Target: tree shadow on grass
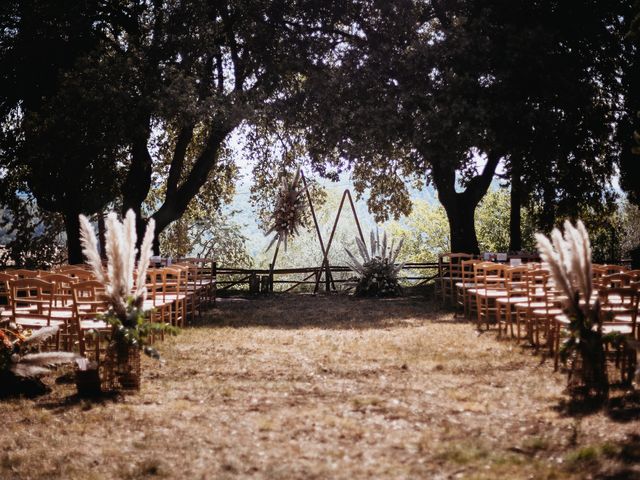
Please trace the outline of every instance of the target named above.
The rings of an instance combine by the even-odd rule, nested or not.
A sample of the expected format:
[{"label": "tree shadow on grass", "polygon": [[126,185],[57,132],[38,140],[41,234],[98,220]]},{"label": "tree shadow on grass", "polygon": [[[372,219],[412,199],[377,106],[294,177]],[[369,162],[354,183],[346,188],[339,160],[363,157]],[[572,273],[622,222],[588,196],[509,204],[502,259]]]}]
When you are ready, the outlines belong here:
[{"label": "tree shadow on grass", "polygon": [[563,416],[578,418],[584,417],[602,412],[615,422],[624,423],[640,420],[640,392],[636,391],[625,392],[613,387],[608,401],[604,403],[595,400],[573,399],[569,397],[560,401],[556,409]]},{"label": "tree shadow on grass", "polygon": [[262,327],[278,329],[320,328],[329,329],[369,329],[399,327],[410,327],[427,323],[460,323],[449,310],[444,310],[435,303],[422,297],[404,297],[373,299],[353,297],[339,294],[325,295],[275,294],[267,296],[258,296],[253,298],[241,297],[219,299],[215,308],[204,314],[202,318],[192,323],[193,327],[222,328],[239,328]]},{"label": "tree shadow on grass", "polygon": [[611,471],[598,474],[593,478],[600,480],[628,480],[640,478],[640,470],[637,465],[640,465],[640,434],[629,434],[625,440],[608,446],[607,458],[611,461],[615,461],[622,465],[620,467]]}]

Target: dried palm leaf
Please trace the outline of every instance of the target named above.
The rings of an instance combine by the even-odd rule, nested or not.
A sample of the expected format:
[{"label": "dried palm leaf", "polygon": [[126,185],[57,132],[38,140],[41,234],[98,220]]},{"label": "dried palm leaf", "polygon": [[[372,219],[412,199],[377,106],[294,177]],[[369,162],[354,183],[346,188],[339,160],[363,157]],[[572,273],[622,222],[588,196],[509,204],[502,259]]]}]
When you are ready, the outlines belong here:
[{"label": "dried palm leaf", "polygon": [[44,327],[37,330],[23,340],[22,343],[28,345],[40,343],[50,338],[58,333],[59,328],[56,326],[51,326],[49,327]]}]

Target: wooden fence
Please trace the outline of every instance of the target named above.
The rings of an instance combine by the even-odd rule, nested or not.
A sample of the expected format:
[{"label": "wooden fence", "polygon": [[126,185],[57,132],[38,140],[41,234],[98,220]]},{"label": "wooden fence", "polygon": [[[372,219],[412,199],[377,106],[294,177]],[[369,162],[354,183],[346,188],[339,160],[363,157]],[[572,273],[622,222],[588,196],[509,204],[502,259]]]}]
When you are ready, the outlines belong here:
[{"label": "wooden fence", "polygon": [[[311,290],[315,293],[322,289],[326,291],[347,290],[355,286],[355,274],[349,267],[332,265],[328,267],[314,267],[268,269],[251,269],[218,267],[216,270],[218,291],[237,289],[247,290],[253,293],[278,291],[289,292],[296,289],[301,290],[305,288]],[[438,273],[438,262],[429,262],[427,263],[405,263],[400,279],[402,283],[417,286],[425,284],[436,277]]]}]

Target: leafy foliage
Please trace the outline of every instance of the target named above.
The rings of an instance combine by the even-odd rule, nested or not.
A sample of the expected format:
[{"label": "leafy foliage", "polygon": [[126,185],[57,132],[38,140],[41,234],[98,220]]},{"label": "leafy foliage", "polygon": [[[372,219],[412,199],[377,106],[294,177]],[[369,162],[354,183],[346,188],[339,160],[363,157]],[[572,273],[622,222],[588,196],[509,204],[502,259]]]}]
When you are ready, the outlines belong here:
[{"label": "leafy foliage", "polygon": [[[132,209],[138,214],[140,233],[144,227],[141,221],[142,205],[154,183],[165,183],[162,200],[150,213],[156,221],[156,236],[182,215],[210,178],[210,174],[226,170],[225,142],[237,127],[253,118],[271,101],[288,97],[287,90],[333,48],[357,7],[338,2],[297,1],[211,2],[200,0],[185,2],[82,2],[67,9],[59,9],[51,2],[32,3],[10,0],[0,10],[2,45],[0,51],[7,76],[3,76],[1,104],[3,164],[29,183],[29,188],[44,208],[64,213],[72,261],[81,261],[80,248],[77,236],[77,213],[94,213],[121,194],[123,212]],[[168,158],[168,166],[160,182],[152,176],[157,152]],[[152,147],[158,131],[168,132],[172,138],[164,153]],[[32,169],[32,164],[47,168]]]},{"label": "leafy foliage", "polygon": [[524,163],[528,194],[545,201],[552,223],[556,215],[574,215],[577,205],[601,203],[607,177],[612,174],[617,145],[612,140],[614,113],[621,100],[617,76],[625,53],[620,47],[622,17],[629,11],[627,2],[596,2],[585,10],[568,3],[539,2],[431,2],[402,1],[363,3],[365,9],[355,34],[346,37],[338,53],[325,59],[326,68],[314,70],[298,88],[298,104],[291,109],[283,108],[291,126],[306,135],[308,151],[321,173],[329,161],[333,170],[352,168],[358,193],[369,192],[368,204],[379,220],[408,213],[411,207],[407,186],[410,181],[434,182],[450,223],[451,248],[460,251],[478,251],[473,221],[475,208],[488,189],[499,161]]},{"label": "leafy foliage", "polygon": [[[444,208],[433,201],[415,200],[411,214],[401,222],[391,222],[387,228],[393,235],[404,239],[403,256],[407,261],[416,262],[423,262],[436,261],[439,254],[448,251],[450,247],[449,234],[449,226]],[[509,248],[509,191],[504,188],[492,188],[485,196],[478,206],[475,217],[475,227],[478,234],[478,242],[482,252],[507,252]],[[523,249],[532,252],[535,246],[533,235],[534,228],[529,211],[525,208],[522,213],[523,219]]]},{"label": "leafy foliage", "polygon": [[38,269],[49,269],[54,265],[63,263],[67,258],[67,252],[65,246],[64,225],[62,217],[58,214],[47,212],[38,207],[32,196],[28,194],[6,195],[4,199],[6,203],[0,214],[0,227],[4,230],[0,242],[5,246],[0,252],[0,263],[4,265],[12,265],[23,268]]},{"label": "leafy foliage", "polygon": [[250,267],[253,263],[253,259],[248,252],[246,243],[247,239],[243,232],[243,226],[234,221],[235,212],[224,213],[210,212],[192,213],[190,209],[185,216],[174,223],[163,232],[160,244],[161,250],[166,256],[179,257],[192,256],[204,258],[214,258],[219,265],[224,266]]}]

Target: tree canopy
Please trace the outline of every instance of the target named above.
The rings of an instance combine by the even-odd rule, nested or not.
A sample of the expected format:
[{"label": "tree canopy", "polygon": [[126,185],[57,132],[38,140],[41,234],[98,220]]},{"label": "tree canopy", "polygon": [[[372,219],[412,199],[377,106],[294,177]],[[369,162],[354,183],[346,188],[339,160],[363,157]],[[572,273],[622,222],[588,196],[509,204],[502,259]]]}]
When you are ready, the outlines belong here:
[{"label": "tree canopy", "polygon": [[[25,2],[16,0],[4,3],[0,19],[3,29],[2,60],[6,72],[1,103],[4,128],[3,161],[33,193],[41,207],[76,219],[79,212],[94,213],[118,196],[124,211],[131,208],[139,214],[153,184],[154,161],[159,160],[152,148],[158,131],[169,132],[171,138],[163,153],[170,159],[163,199],[153,213],[158,234],[182,215],[201,188],[227,165],[223,160],[225,140],[241,122],[252,118],[262,105],[281,94],[288,84],[314,65],[315,57],[333,48],[335,35],[351,11],[343,2],[310,1],[298,2],[260,0],[249,2],[210,2],[199,0],[167,2],[88,2],[70,9],[58,2]],[[76,224],[67,226],[70,261],[81,261]],[[42,79],[44,85],[27,83],[24,89],[10,88],[34,78]],[[13,185],[8,191],[15,193],[19,187]]]},{"label": "tree canopy", "polygon": [[364,15],[357,29],[326,62],[326,68],[314,70],[297,91],[298,103],[282,103],[282,114],[305,136],[313,162],[325,173],[327,161],[337,170],[352,168],[358,192],[371,194],[367,204],[381,219],[409,212],[409,181],[433,182],[448,216],[453,251],[478,251],[478,245],[473,223],[474,209],[487,191],[501,161],[510,176],[516,165],[530,201],[544,200],[553,224],[556,214],[577,214],[579,204],[602,203],[619,145],[611,140],[620,101],[618,83],[624,52],[620,47],[626,2],[593,2],[587,10],[572,2],[492,2],[486,1],[422,2],[400,0],[389,2],[365,2]]},{"label": "tree canopy", "polygon": [[379,220],[410,213],[409,185],[434,184],[448,219],[452,251],[479,251],[474,213],[498,172],[511,184],[511,249],[521,245],[520,207],[527,206],[541,229],[549,229],[559,217],[578,215],[586,206],[597,208],[611,201],[609,181],[619,160],[622,184],[635,202],[637,162],[624,145],[632,141],[637,99],[638,62],[631,4],[622,0],[563,1],[451,0],[359,0],[351,2],[311,0],[265,0],[209,2],[205,0],[76,2],[8,0],[0,8],[0,59],[3,73],[0,83],[2,202],[10,208],[27,195],[36,199],[39,209],[60,214],[66,226],[70,262],[81,261],[77,214],[93,214],[108,206],[134,210],[143,225],[145,215],[155,218],[157,235],[194,208],[217,210],[233,191],[235,166],[227,142],[241,126],[252,126],[262,142],[285,136],[294,140],[290,148],[260,157],[254,173],[257,187],[256,201],[267,198],[281,172],[302,161],[328,179],[349,168],[357,191],[369,195],[368,206]]}]

